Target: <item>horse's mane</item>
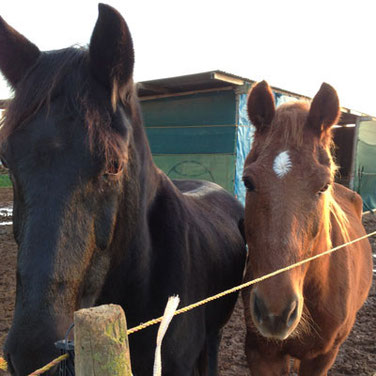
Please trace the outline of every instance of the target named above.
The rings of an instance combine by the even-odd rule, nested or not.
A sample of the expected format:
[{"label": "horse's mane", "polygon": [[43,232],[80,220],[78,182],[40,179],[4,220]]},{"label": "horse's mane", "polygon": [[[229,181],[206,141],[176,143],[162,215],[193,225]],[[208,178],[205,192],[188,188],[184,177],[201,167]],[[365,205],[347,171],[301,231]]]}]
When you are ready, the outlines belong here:
[{"label": "horse's mane", "polygon": [[110,93],[107,99],[103,94],[103,90],[98,90],[98,84],[91,76],[88,63],[89,57],[87,49],[71,47],[66,49],[48,52],[43,52],[37,62],[17,85],[14,98],[9,104],[0,123],[0,146],[5,144],[10,135],[22,127],[25,123],[33,118],[42,107],[46,106],[48,114],[53,99],[61,95],[64,97],[66,110],[83,119],[88,129],[88,140],[91,149],[98,146],[104,154],[107,168],[111,168],[115,164],[120,169],[126,154],[120,141],[121,137],[120,132],[111,127],[114,106],[112,102],[114,98],[114,93]]},{"label": "horse's mane", "polygon": [[70,48],[62,50],[43,53],[34,66],[30,68],[26,75],[17,85],[14,98],[10,102],[2,120],[2,125],[0,135],[0,141],[3,142],[24,123],[31,119],[40,109],[45,104],[49,107],[52,98],[59,95],[62,90],[71,87],[73,92],[74,82],[73,75],[74,73],[73,66],[80,67],[86,58],[86,55],[83,49],[75,48]]},{"label": "horse's mane", "polygon": [[[306,121],[310,106],[309,101],[297,101],[283,104],[277,108],[274,119],[272,123],[270,131],[265,143],[270,145],[275,136],[283,140],[286,145],[293,145],[299,148],[304,144],[305,130]],[[333,221],[337,222],[344,240],[349,241],[348,226],[348,220],[347,216],[335,199],[333,185],[332,183],[328,190],[323,194],[324,204],[323,219],[323,228],[327,244],[327,249],[331,249],[333,245],[332,242],[332,225]],[[333,156],[333,143],[331,129],[323,132],[320,141],[320,146],[324,149],[328,156],[329,160],[329,165],[331,176],[331,181],[334,182],[338,167],[335,162]],[[273,127],[274,124],[278,124],[278,127]]]},{"label": "horse's mane", "polygon": [[327,249],[331,249],[333,246],[332,240],[333,236],[333,221],[335,221],[339,228],[344,242],[348,242],[350,239],[348,231],[349,221],[346,214],[336,200],[334,196],[333,187],[331,186],[328,190],[325,195],[324,218],[324,230],[326,235]]}]

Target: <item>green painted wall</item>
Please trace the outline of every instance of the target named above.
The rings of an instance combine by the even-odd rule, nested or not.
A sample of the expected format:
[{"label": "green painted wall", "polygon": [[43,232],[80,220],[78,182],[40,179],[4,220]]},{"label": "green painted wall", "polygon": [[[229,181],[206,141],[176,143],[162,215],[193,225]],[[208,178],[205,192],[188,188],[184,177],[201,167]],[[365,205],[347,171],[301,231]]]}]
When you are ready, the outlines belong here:
[{"label": "green painted wall", "polygon": [[234,153],[235,137],[235,126],[197,126],[195,127],[167,127],[169,128],[158,127],[146,128],[147,134],[151,148],[153,154],[197,154],[228,153]]},{"label": "green painted wall", "polygon": [[155,163],[172,179],[196,179],[213,181],[233,193],[234,189],[235,162],[236,108],[236,97],[234,91],[216,91],[208,93],[200,93],[184,96],[178,96],[148,100],[141,103],[146,130]]},{"label": "green painted wall", "polygon": [[204,93],[156,99],[141,102],[141,106],[144,118],[145,127],[168,126],[184,126],[207,125],[231,125],[235,124],[236,116],[236,108],[235,93],[232,91],[215,91],[217,92]]},{"label": "green painted wall", "polygon": [[172,179],[195,179],[212,181],[220,185],[233,194],[234,188],[235,160],[235,155],[217,154],[185,154],[183,155],[154,155],[153,157],[156,164],[161,169]]}]

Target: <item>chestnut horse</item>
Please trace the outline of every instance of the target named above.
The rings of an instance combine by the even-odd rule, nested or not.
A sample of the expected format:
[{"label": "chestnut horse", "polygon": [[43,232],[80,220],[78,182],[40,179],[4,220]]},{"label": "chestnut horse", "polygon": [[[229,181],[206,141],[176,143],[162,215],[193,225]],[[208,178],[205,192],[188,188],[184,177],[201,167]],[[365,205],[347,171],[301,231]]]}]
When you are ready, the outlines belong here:
[{"label": "chestnut horse", "polygon": [[[327,84],[323,84],[311,103],[297,102],[287,103],[275,109],[273,93],[267,83],[263,81],[254,86],[248,97],[248,115],[256,130],[253,146],[245,162],[243,179],[246,189],[245,229],[249,255],[246,271],[246,280],[256,278],[332,248],[366,234],[361,222],[362,200],[358,194],[333,182],[336,169],[330,150],[332,143],[331,128],[339,117],[339,102],[335,90]],[[357,312],[367,298],[372,278],[372,262],[371,249],[368,240],[362,240],[334,253],[264,281],[243,293],[247,329],[246,342],[246,353],[252,375],[261,376],[284,375],[289,373],[290,357],[294,358],[301,376],[325,375],[334,362],[340,346],[347,337],[354,323]]]},{"label": "chestnut horse", "polygon": [[[16,303],[14,319],[4,349],[12,375],[25,376],[59,355],[53,343],[62,338],[73,319],[73,312],[83,307],[107,303],[120,304],[125,310],[129,328],[161,315],[169,296],[179,294],[182,305],[186,305],[241,283],[246,253],[242,228],[244,209],[230,194],[215,184],[199,181],[172,181],[154,165],[142,122],[139,104],[132,78],[134,58],[132,39],[125,21],[117,11],[107,5],[100,5],[98,18],[88,48],[69,48],[56,51],[42,52],[33,44],[0,19],[0,69],[15,90],[15,96],[7,111],[0,136],[2,142],[1,157],[9,169],[14,191],[14,233],[18,246]],[[162,350],[163,374],[172,376],[217,375],[217,354],[221,329],[230,316],[236,300],[236,295],[207,305],[174,319],[166,335]],[[152,376],[157,326],[130,335],[130,346],[133,375]]]}]

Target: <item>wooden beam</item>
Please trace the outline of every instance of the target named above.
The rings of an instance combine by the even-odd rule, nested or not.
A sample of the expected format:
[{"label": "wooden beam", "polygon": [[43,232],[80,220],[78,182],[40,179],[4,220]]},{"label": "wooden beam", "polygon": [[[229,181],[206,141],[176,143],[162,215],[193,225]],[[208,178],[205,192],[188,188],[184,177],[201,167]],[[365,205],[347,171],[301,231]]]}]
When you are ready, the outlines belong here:
[{"label": "wooden beam", "polygon": [[237,78],[221,73],[215,72],[214,75],[214,79],[215,79],[233,84],[241,86],[242,85],[244,85],[244,80]]},{"label": "wooden beam", "polygon": [[167,94],[163,95],[156,95],[138,97],[141,102],[144,101],[156,99],[174,97],[187,96],[197,94],[214,92],[227,91],[233,90],[235,89],[231,86],[227,86],[229,87],[222,87],[206,89],[200,90],[201,89],[196,90],[183,92]]},{"label": "wooden beam", "polygon": [[150,91],[156,94],[168,94],[171,92],[168,88],[161,86],[149,84],[141,83],[137,83],[137,92],[139,92],[141,90]]}]

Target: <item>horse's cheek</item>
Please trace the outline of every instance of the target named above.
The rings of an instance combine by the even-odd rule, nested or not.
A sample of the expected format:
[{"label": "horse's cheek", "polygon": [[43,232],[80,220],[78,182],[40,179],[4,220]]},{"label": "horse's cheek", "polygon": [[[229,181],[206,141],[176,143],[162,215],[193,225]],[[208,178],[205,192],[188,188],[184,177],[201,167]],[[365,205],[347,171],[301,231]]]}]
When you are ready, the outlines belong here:
[{"label": "horse's cheek", "polygon": [[115,220],[115,210],[111,207],[103,208],[101,215],[95,219],[94,226],[95,237],[96,245],[100,250],[104,250],[108,248],[110,244],[113,237],[114,226]]}]

